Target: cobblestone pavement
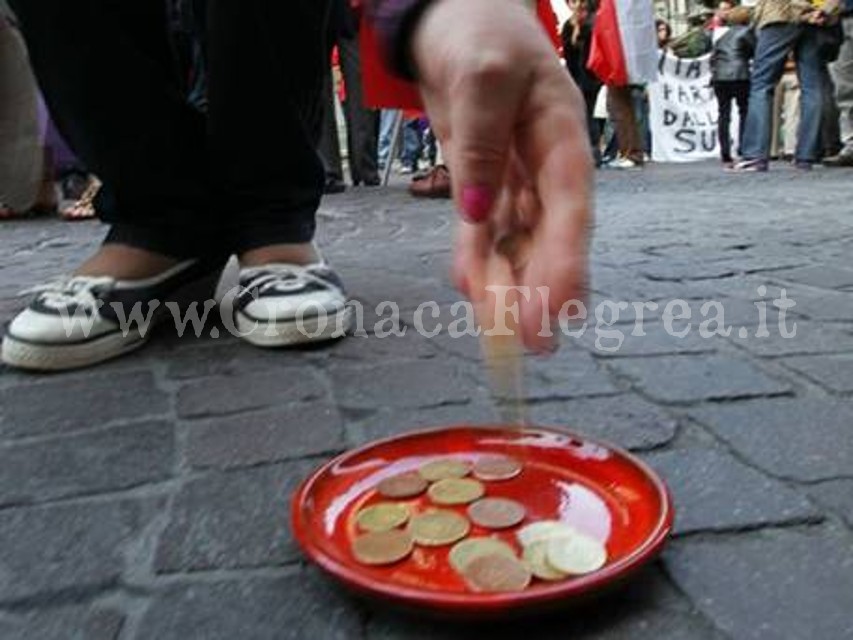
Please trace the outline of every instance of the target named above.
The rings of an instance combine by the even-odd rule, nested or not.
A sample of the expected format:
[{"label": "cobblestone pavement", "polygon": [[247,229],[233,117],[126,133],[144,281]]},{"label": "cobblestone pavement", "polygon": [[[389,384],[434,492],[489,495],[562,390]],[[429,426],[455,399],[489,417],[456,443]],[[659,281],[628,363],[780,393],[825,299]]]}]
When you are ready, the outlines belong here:
[{"label": "cobblestone pavement", "polygon": [[[326,349],[265,353],[228,338],[204,336],[179,339],[163,331],[147,350],[95,370],[40,377],[0,370],[0,636],[3,640],[260,639],[540,638],[845,640],[853,632],[853,172],[799,173],[779,166],[766,175],[724,176],[714,164],[599,175],[599,227],[594,248],[594,300],[688,300],[696,317],[704,299],[720,299],[735,330],[731,336],[700,339],[696,331],[680,340],[665,333],[660,314],[650,312],[645,337],[631,336],[632,310],[606,331],[621,330],[628,336],[617,353],[597,349],[594,332],[567,345],[551,362],[529,361],[528,381],[532,416],[539,423],[565,425],[638,451],[668,478],[679,510],[675,538],[662,558],[632,586],[597,604],[554,618],[476,629],[427,621],[357,604],[302,562],[288,527],[288,499],[297,481],[331,455],[374,438],[427,425],[496,419],[474,339],[424,338],[410,330],[404,338],[352,338]],[[437,299],[446,313],[457,296],[446,280],[451,219],[446,203],[414,202],[399,185],[386,191],[354,191],[324,202],[321,243],[366,308],[394,299],[408,325],[419,302]],[[73,266],[98,240],[97,226],[42,220],[0,225],[0,316],[6,321],[22,303],[16,292]],[[782,286],[796,303],[787,318],[797,322],[797,338],[781,339],[773,306],[768,304],[770,338],[753,337],[759,321],[754,300],[778,298]],[[604,347],[614,338],[599,332]]]}]

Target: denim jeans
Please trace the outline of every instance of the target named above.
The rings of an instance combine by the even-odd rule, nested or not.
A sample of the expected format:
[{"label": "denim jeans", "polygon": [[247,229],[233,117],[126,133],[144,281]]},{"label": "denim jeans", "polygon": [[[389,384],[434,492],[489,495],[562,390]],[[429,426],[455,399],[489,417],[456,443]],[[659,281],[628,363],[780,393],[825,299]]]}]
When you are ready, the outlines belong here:
[{"label": "denim jeans", "polygon": [[400,111],[391,109],[383,109],[380,118],[380,126],[378,148],[378,160],[380,169],[384,169],[389,158],[394,126],[397,117],[400,116]]},{"label": "denim jeans", "polygon": [[835,84],[836,92],[836,99],[840,115],[839,125],[844,154],[853,154],[853,15],[843,17],[844,40],[837,61],[830,67]]},{"label": "denim jeans", "polygon": [[787,55],[793,51],[797,65],[797,72],[801,90],[801,115],[794,158],[798,161],[813,162],[818,160],[820,149],[823,90],[822,67],[825,63],[820,56],[818,48],[817,27],[792,24],[770,24],[759,30],[751,83],[749,106],[742,151],[745,159],[768,159],[771,137],[773,96],[775,87],[782,75]]}]

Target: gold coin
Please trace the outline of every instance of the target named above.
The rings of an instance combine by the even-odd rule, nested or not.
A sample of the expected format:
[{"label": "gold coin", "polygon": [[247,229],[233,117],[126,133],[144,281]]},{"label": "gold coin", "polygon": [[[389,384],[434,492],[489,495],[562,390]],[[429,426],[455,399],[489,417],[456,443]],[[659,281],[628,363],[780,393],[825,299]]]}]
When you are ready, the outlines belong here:
[{"label": "gold coin", "polygon": [[464,574],[467,583],[473,590],[481,592],[511,592],[522,591],[529,586],[532,576],[527,567],[517,559],[495,554],[491,554],[478,557],[467,564]]},{"label": "gold coin", "polygon": [[516,558],[515,550],[507,543],[495,538],[483,537],[470,538],[457,543],[451,550],[449,554],[449,562],[454,569],[460,574],[464,574],[465,569],[472,560],[484,555],[502,555],[513,558]]},{"label": "gold coin", "polygon": [[463,478],[469,474],[471,470],[471,464],[465,461],[456,459],[445,458],[432,461],[422,466],[419,470],[420,475],[427,481],[432,482],[447,479]]},{"label": "gold coin", "polygon": [[360,529],[369,532],[375,532],[388,531],[396,528],[404,524],[408,521],[410,515],[409,510],[405,505],[394,503],[378,503],[378,504],[368,507],[359,511],[356,516],[356,521]]},{"label": "gold coin", "polygon": [[430,510],[411,518],[409,528],[415,543],[424,546],[441,546],[454,543],[465,537],[470,532],[470,523],[466,518],[452,511],[444,510]]},{"label": "gold coin", "polygon": [[396,499],[409,498],[422,494],[427,488],[429,484],[418,472],[407,472],[390,477],[383,480],[377,485],[377,490],[383,497]]},{"label": "gold coin", "polygon": [[591,573],[601,568],[606,564],[607,558],[606,548],[598,541],[588,536],[579,533],[573,536],[550,539],[547,543],[547,558],[550,565],[556,569],[570,575],[579,575]]},{"label": "gold coin", "polygon": [[428,495],[433,502],[440,505],[460,505],[470,503],[482,497],[485,493],[485,487],[477,480],[461,478],[457,479],[451,478],[438,481],[431,485],[428,491]]},{"label": "gold coin", "polygon": [[526,516],[526,510],[523,505],[513,500],[502,498],[484,498],[469,505],[467,512],[469,517],[474,524],[491,529],[503,529],[515,526],[522,522]]},{"label": "gold coin", "polygon": [[523,466],[521,462],[507,456],[496,455],[481,458],[474,464],[473,471],[473,475],[478,479],[484,481],[499,481],[508,480],[516,477],[523,471]]},{"label": "gold coin", "polygon": [[354,556],[358,562],[368,565],[385,565],[397,562],[407,557],[413,551],[413,541],[410,533],[400,530],[392,530],[390,531],[367,533],[357,537],[353,542],[352,549]]},{"label": "gold coin", "polygon": [[536,542],[524,548],[522,558],[534,576],[540,579],[548,581],[556,581],[564,579],[568,576],[550,565],[547,558],[548,542]]}]

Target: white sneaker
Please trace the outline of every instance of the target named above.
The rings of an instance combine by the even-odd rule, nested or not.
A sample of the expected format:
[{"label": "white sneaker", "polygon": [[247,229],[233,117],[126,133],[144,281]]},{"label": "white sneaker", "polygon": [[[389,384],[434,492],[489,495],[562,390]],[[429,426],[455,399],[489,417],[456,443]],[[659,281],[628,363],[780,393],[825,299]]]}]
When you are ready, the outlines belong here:
[{"label": "white sneaker", "polygon": [[639,165],[628,157],[621,156],[616,158],[609,162],[606,166],[613,169],[635,169],[639,167]]},{"label": "white sneaker", "polygon": [[73,276],[31,289],[36,295],[27,308],[16,316],[7,328],[2,344],[2,362],[13,367],[39,371],[56,371],[89,366],[130,352],[141,347],[147,342],[151,328],[170,311],[167,302],[183,298],[189,293],[198,294],[200,286],[212,296],[222,268],[197,259],[181,263],[157,276],[143,280],[123,281],[107,277]]},{"label": "white sneaker", "polygon": [[350,330],[354,317],[354,310],[347,305],[347,297],[341,279],[325,262],[306,266],[286,264],[273,264],[243,269],[240,274],[240,290],[234,302],[235,325],[239,335],[253,345],[264,347],[282,347],[341,338]]}]

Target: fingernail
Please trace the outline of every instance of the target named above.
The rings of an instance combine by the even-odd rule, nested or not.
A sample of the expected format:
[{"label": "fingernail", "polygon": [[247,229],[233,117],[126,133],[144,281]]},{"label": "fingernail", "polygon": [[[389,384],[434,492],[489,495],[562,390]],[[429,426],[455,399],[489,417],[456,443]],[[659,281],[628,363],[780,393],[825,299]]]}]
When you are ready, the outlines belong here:
[{"label": "fingernail", "polygon": [[473,223],[480,223],[486,220],[492,208],[494,202],[494,198],[491,188],[484,186],[470,186],[463,189],[462,200],[463,209],[462,214],[467,221]]}]

